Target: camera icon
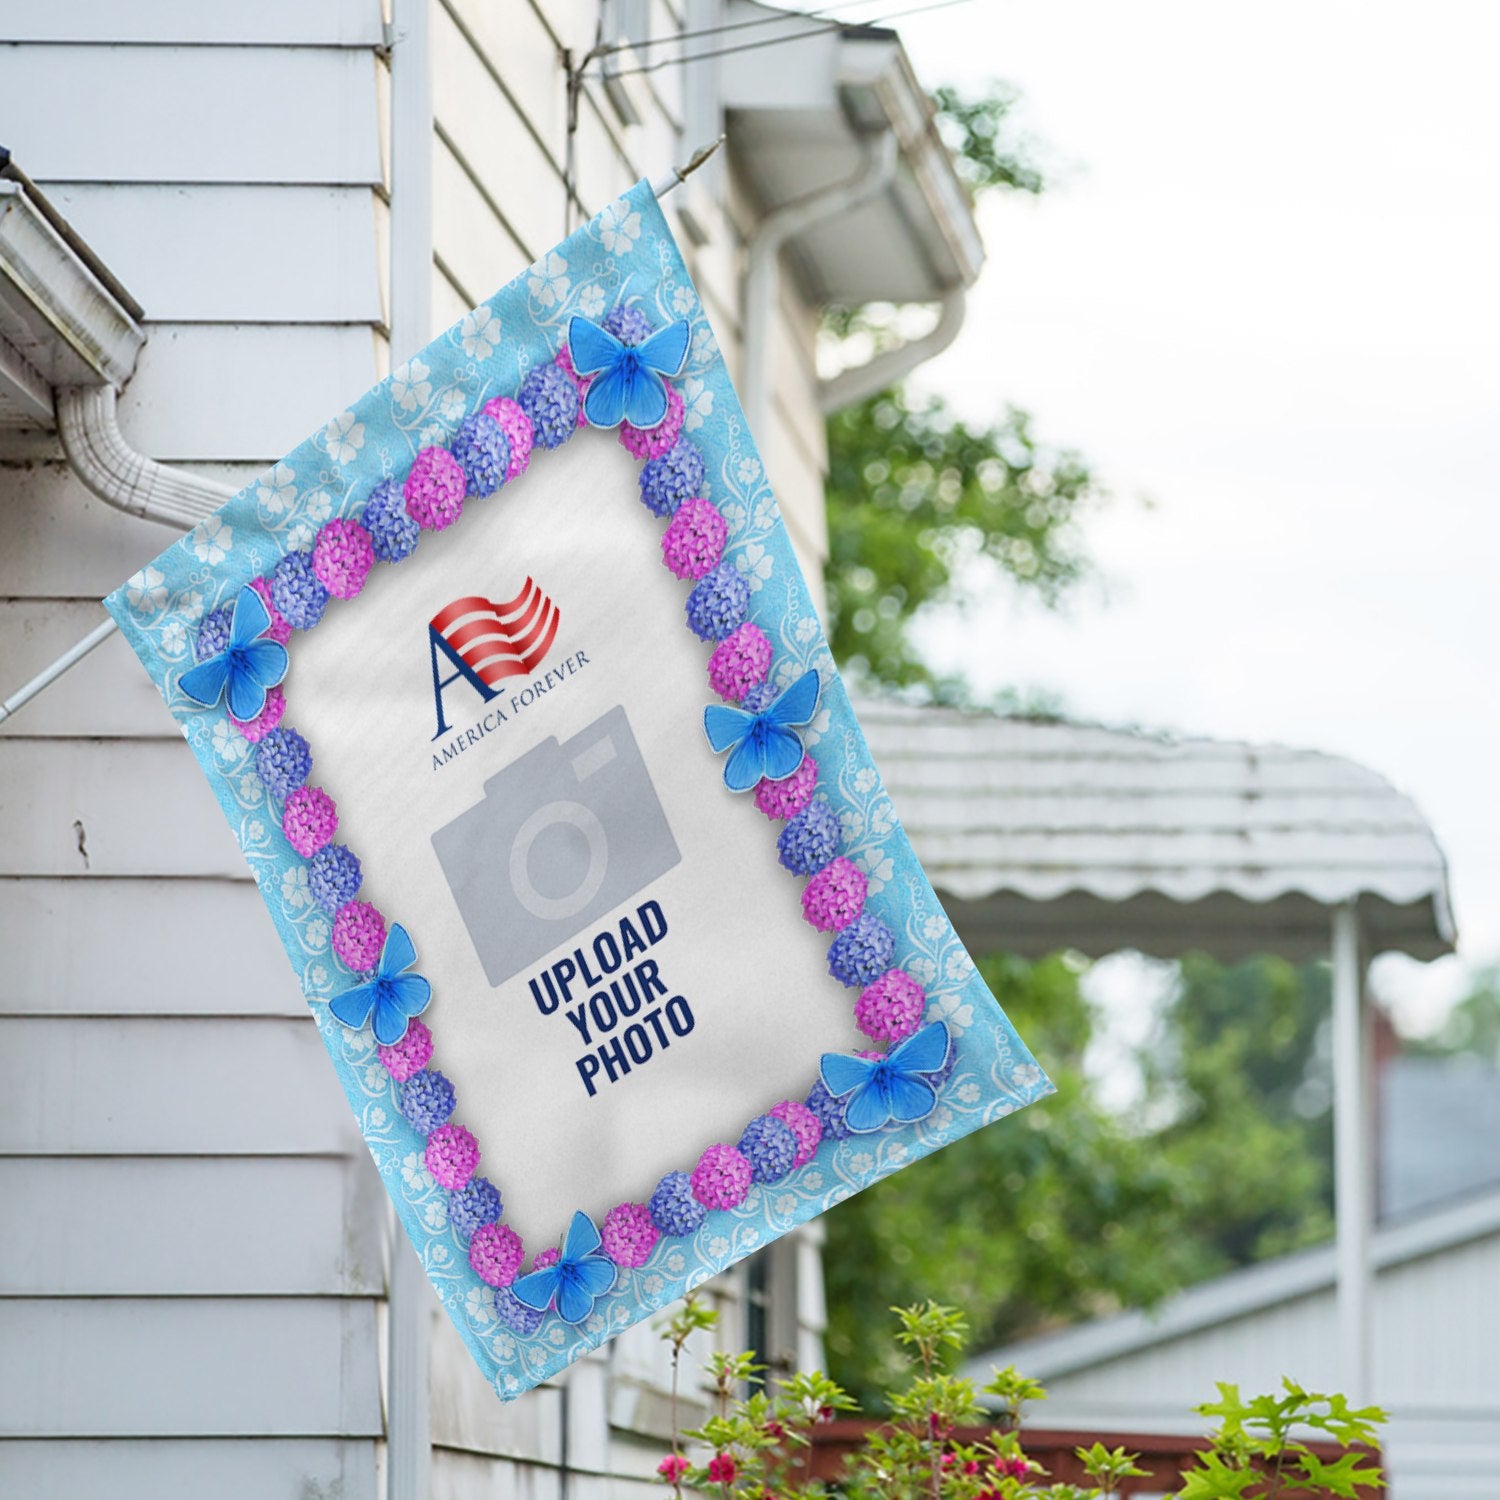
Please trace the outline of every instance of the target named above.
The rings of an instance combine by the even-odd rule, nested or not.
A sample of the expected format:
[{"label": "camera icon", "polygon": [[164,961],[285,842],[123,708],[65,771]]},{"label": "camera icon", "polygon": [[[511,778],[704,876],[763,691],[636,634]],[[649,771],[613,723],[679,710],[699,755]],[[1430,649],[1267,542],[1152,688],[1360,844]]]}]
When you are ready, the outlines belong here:
[{"label": "camera icon", "polygon": [[485,799],[434,833],[431,842],[491,986],[502,984],[681,861],[680,854],[622,705],[615,706],[565,743],[549,737],[484,783]]}]

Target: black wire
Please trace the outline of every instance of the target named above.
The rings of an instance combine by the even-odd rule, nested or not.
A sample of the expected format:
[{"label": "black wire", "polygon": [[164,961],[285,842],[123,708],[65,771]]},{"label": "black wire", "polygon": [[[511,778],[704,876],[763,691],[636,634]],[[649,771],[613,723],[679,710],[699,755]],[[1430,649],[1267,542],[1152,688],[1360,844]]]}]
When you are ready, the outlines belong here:
[{"label": "black wire", "polygon": [[759,50],[814,36],[843,30],[850,25],[877,27],[898,19],[967,4],[971,0],[935,0],[935,3],[913,6],[857,23],[837,22],[807,28],[795,33],[698,53],[665,58],[633,68],[610,69],[607,76],[615,78],[648,74],[666,67],[711,59],[746,51]]},{"label": "black wire", "polygon": [[819,7],[809,11],[787,10],[755,19],[637,39],[628,39],[592,49],[594,57],[606,56],[625,51],[637,51],[660,45],[715,36],[787,22],[817,20],[838,12],[876,3],[876,0],[841,0],[841,3]]}]

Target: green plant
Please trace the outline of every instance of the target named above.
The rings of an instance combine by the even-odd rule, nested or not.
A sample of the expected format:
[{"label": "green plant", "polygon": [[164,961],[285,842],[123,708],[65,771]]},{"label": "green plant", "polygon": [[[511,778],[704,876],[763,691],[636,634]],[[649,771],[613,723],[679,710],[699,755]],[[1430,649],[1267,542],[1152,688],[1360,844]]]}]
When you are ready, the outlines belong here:
[{"label": "green plant", "polygon": [[1380,1487],[1385,1483],[1380,1471],[1360,1452],[1346,1452],[1332,1464],[1323,1460],[1293,1434],[1298,1429],[1313,1429],[1344,1446],[1374,1443],[1386,1413],[1374,1406],[1351,1410],[1344,1395],[1309,1392],[1285,1377],[1282,1396],[1264,1395],[1243,1400],[1234,1384],[1219,1383],[1220,1400],[1195,1408],[1200,1414],[1221,1419],[1210,1438],[1211,1447],[1199,1455],[1197,1467],[1184,1473],[1179,1500],[1236,1500],[1253,1495],[1256,1500],[1274,1500],[1286,1490],[1311,1488],[1333,1496],[1354,1498],[1358,1487]]},{"label": "green plant", "polygon": [[[995,1371],[983,1389],[953,1369],[967,1339],[968,1325],[959,1311],[931,1300],[894,1311],[897,1322],[893,1341],[905,1366],[905,1378],[885,1395],[886,1420],[867,1424],[834,1489],[847,1500],[1116,1500],[1123,1481],[1147,1476],[1135,1453],[1097,1441],[1074,1450],[1090,1486],[1056,1483],[1022,1448],[1021,1423],[1027,1405],[1047,1398],[1042,1385],[1011,1368]],[[660,1326],[673,1354],[674,1444],[658,1471],[679,1497],[685,1487],[727,1500],[815,1500],[832,1492],[811,1473],[815,1429],[857,1406],[847,1392],[820,1372],[799,1373],[744,1396],[737,1394],[764,1371],[752,1354],[713,1353],[707,1365],[714,1397],[714,1412],[699,1428],[683,1433],[675,1426],[682,1350],[693,1332],[714,1327],[716,1315],[691,1298]],[[1184,1474],[1175,1500],[1274,1500],[1293,1491],[1354,1499],[1359,1488],[1382,1485],[1380,1470],[1363,1451],[1345,1452],[1333,1461],[1320,1458],[1295,1432],[1312,1430],[1341,1445],[1371,1444],[1385,1414],[1375,1407],[1352,1409],[1344,1397],[1307,1392],[1288,1379],[1282,1395],[1241,1399],[1237,1387],[1221,1383],[1219,1400],[1196,1409],[1220,1423]],[[701,1446],[701,1462],[684,1456],[687,1442]]]}]

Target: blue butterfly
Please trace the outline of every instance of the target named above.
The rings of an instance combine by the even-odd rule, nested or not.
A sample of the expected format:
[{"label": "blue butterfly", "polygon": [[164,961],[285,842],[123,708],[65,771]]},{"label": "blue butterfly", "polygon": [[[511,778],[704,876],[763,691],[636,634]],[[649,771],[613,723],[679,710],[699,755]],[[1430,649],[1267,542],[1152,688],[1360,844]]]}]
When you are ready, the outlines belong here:
[{"label": "blue butterfly", "polygon": [[601,326],[575,315],[569,323],[568,346],[575,371],[581,376],[593,376],[584,398],[584,414],[592,427],[616,428],[624,421],[641,430],[657,427],[667,415],[668,399],[663,376],[676,377],[685,365],[690,339],[690,325],[684,318],[657,332],[637,346],[628,346]]},{"label": "blue butterfly", "polygon": [[820,1069],[823,1082],[833,1096],[851,1095],[844,1115],[850,1130],[861,1133],[879,1130],[891,1122],[908,1123],[924,1118],[936,1105],[936,1091],[925,1075],[941,1070],[948,1058],[950,1039],[946,1024],[933,1021],[876,1061],[843,1054],[823,1054]]},{"label": "blue butterfly", "polygon": [[179,679],[180,688],[189,697],[203,706],[214,706],[226,692],[229,712],[237,721],[248,722],[256,718],[264,708],[268,690],[284,680],[290,659],[284,646],[274,641],[258,639],[271,627],[271,617],[260,595],[247,584],[240,592],[233,611],[229,643],[224,651],[187,671]]},{"label": "blue butterfly", "polygon": [[385,940],[374,977],[334,997],[330,1002],[330,1011],[346,1026],[358,1030],[373,1018],[373,1032],[377,1042],[385,1046],[395,1045],[405,1035],[409,1019],[420,1014],[427,1006],[431,997],[431,986],[427,979],[419,975],[405,973],[416,961],[414,945],[402,925],[393,924]]},{"label": "blue butterfly", "polygon": [[804,754],[800,737],[791,726],[809,723],[816,711],[820,688],[818,672],[810,670],[790,685],[759,714],[722,705],[710,705],[704,712],[705,733],[714,752],[731,751],[724,770],[724,781],[731,791],[740,792],[753,789],[761,779],[780,780],[794,773]]},{"label": "blue butterfly", "polygon": [[535,1311],[546,1311],[555,1301],[558,1314],[569,1323],[578,1324],[589,1315],[596,1299],[612,1289],[616,1276],[616,1266],[608,1258],[597,1253],[602,1237],[588,1216],[580,1211],[575,1213],[563,1246],[561,1257],[554,1265],[521,1277],[514,1282],[511,1289],[519,1301]]}]

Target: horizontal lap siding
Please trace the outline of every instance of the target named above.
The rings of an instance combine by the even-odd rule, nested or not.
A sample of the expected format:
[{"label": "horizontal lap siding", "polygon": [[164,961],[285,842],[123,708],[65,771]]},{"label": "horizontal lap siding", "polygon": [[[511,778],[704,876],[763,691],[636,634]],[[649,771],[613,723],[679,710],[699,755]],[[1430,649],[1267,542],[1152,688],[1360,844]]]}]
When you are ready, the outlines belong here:
[{"label": "horizontal lap siding", "polygon": [[[390,1211],[289,967],[217,804],[145,675],[117,637],[18,716],[0,738],[0,1096],[0,1196],[0,1424],[0,1493],[57,1497],[375,1495],[381,1418],[379,1328]],[[62,7],[35,1],[9,20],[0,54],[0,93],[20,126],[6,144],[146,310],[148,340],[119,408],[126,440],[149,455],[241,486],[380,377],[385,329],[381,18],[377,0],[272,0],[246,9],[164,0],[136,8],[89,0]],[[55,462],[0,467],[0,678],[7,693],[104,618],[97,600],[173,540],[175,532],[108,510]]]}]

